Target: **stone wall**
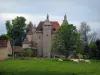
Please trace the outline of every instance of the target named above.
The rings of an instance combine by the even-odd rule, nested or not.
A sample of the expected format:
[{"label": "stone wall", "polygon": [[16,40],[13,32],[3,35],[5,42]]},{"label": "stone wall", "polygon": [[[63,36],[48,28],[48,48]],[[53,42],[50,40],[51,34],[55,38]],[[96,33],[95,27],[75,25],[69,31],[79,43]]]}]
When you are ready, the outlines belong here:
[{"label": "stone wall", "polygon": [[3,47],[5,48],[0,48],[0,60],[4,60],[4,59],[8,58],[8,51],[7,47]]}]

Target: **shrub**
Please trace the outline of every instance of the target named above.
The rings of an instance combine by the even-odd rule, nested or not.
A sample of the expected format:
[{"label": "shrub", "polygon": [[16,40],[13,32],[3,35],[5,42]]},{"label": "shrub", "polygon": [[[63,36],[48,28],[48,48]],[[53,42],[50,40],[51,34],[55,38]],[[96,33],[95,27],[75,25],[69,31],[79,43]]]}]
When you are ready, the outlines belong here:
[{"label": "shrub", "polygon": [[16,53],[17,58],[18,57],[22,57],[23,55],[23,53]]},{"label": "shrub", "polygon": [[37,52],[36,51],[38,50],[30,48],[25,48],[23,54],[24,57],[32,57],[37,55]]},{"label": "shrub", "polygon": [[83,55],[79,53],[78,52],[77,56],[79,59],[83,58]]},{"label": "shrub", "polygon": [[63,61],[72,61],[70,59],[64,58]]},{"label": "shrub", "polygon": [[83,55],[83,58],[87,59],[88,57],[89,59],[89,55]]},{"label": "shrub", "polygon": [[0,36],[0,40],[8,40],[9,38],[9,36],[5,34],[3,34]]}]

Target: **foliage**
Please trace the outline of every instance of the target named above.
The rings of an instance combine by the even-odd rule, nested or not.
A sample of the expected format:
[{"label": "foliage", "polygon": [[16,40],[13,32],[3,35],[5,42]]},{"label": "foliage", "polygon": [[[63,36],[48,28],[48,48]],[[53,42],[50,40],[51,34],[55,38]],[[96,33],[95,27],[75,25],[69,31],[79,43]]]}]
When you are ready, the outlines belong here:
[{"label": "foliage", "polygon": [[82,39],[84,40],[85,44],[88,44],[88,34],[90,31],[91,30],[89,24],[88,26],[86,22],[81,22],[80,30],[79,31]]},{"label": "foliage", "polygon": [[100,40],[99,38],[96,42],[97,48],[100,52]]},{"label": "foliage", "polygon": [[95,42],[90,42],[89,45],[90,51],[89,51],[91,59],[92,58],[96,56],[97,47]]},{"label": "foliage", "polygon": [[92,31],[90,35],[89,33],[89,42],[95,42],[97,39],[97,34],[95,31],[93,33]]},{"label": "foliage", "polygon": [[84,58],[83,57],[83,55],[79,53],[78,52],[77,57],[80,59]]},{"label": "foliage", "polygon": [[18,57],[22,57],[23,55],[23,53],[19,52],[20,53],[16,53],[17,58]]},{"label": "foliage", "polygon": [[77,47],[77,43],[79,42],[80,38],[78,33],[76,27],[71,24],[67,24],[69,25],[62,25],[56,33],[53,40],[54,40],[53,43],[53,50],[55,53],[59,53],[66,56],[67,58],[68,56],[71,52],[75,51]]},{"label": "foliage", "polygon": [[12,38],[12,39],[15,43],[15,45],[21,46],[23,41],[24,36],[25,38],[26,28],[26,24],[25,23],[26,19],[23,17],[17,17],[11,21],[13,22],[11,24],[9,20],[7,20],[5,24],[6,24],[7,35],[11,38]]},{"label": "foliage", "polygon": [[10,39],[8,35],[4,34],[3,33],[0,37],[0,40],[6,40]]},{"label": "foliage", "polygon": [[88,56],[90,55],[87,54],[83,55],[84,60],[85,59],[88,59],[90,57]]},{"label": "foliage", "polygon": [[23,56],[26,57],[31,57],[33,53],[31,48],[25,48],[24,51]]},{"label": "foliage", "polygon": [[23,56],[26,57],[30,57],[38,55],[37,54],[37,50],[35,49],[29,48],[25,48],[24,51]]},{"label": "foliage", "polygon": [[81,22],[80,30],[79,30],[81,38],[84,42],[84,53],[89,53],[89,49],[88,45],[89,41],[89,33],[91,30],[90,26],[85,22]]},{"label": "foliage", "polygon": [[[83,54],[84,52],[84,44],[83,40],[82,40],[79,38],[76,45],[77,45],[76,50],[77,53],[79,53]],[[79,34],[79,36],[80,36],[80,35]]]}]

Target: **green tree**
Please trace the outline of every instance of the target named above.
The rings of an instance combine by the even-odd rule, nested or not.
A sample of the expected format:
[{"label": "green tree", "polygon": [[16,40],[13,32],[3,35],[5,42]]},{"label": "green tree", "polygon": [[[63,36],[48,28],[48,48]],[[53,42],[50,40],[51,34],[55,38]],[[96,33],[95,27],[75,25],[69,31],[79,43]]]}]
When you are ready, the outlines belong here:
[{"label": "green tree", "polygon": [[95,42],[90,42],[89,45],[90,50],[89,48],[90,59],[91,58],[92,58],[96,56],[97,47]]},{"label": "green tree", "polygon": [[53,43],[53,50],[55,53],[59,53],[67,57],[68,57],[68,56],[71,52],[75,52],[78,45],[77,44],[79,40],[80,40],[79,35],[77,31],[76,27],[71,24],[67,24],[69,25],[66,24],[64,25],[62,25],[58,31],[56,33],[53,40],[54,40]]},{"label": "green tree", "polygon": [[100,39],[97,39],[96,42],[97,48],[100,52]]},{"label": "green tree", "polygon": [[100,60],[100,39],[98,39],[96,40],[97,52],[97,56]]},{"label": "green tree", "polygon": [[5,24],[6,25],[7,35],[10,37],[12,37],[12,26],[9,20],[7,20]]},{"label": "green tree", "polygon": [[25,36],[26,30],[26,24],[25,23],[26,19],[23,17],[15,17],[17,18],[13,19],[11,23],[10,23],[9,19],[8,22],[7,20],[5,24],[6,24],[7,35],[11,38],[12,38],[12,39],[15,43],[15,45],[20,46],[22,45],[23,40]]}]

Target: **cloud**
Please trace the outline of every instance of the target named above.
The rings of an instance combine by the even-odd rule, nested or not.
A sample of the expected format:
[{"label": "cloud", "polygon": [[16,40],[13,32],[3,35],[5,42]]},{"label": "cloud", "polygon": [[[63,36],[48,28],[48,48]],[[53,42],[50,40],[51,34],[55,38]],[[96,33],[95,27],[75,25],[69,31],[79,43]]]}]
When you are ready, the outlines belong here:
[{"label": "cloud", "polygon": [[[41,21],[45,21],[46,17],[46,15],[32,14],[26,14],[12,13],[1,13],[0,16],[0,18],[3,22],[7,20],[11,20],[18,16],[22,16],[26,18],[27,21],[26,22],[27,24],[30,20],[31,21],[35,24],[38,24],[40,20]],[[62,19],[63,21],[63,16],[59,16],[49,15],[50,20],[55,21],[57,21],[61,23]]]},{"label": "cloud", "polygon": [[[46,19],[46,15],[36,14],[26,14],[22,13],[24,14],[20,13],[0,13],[0,34],[6,33],[5,21],[7,20],[11,20],[18,16],[22,16],[26,18],[26,22],[28,25],[29,21],[32,21],[32,23],[38,25],[40,21],[45,21]],[[51,22],[52,21],[58,21],[61,25],[63,18],[63,16],[57,16],[51,15],[49,17]]]}]

